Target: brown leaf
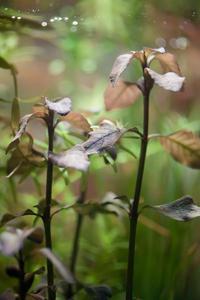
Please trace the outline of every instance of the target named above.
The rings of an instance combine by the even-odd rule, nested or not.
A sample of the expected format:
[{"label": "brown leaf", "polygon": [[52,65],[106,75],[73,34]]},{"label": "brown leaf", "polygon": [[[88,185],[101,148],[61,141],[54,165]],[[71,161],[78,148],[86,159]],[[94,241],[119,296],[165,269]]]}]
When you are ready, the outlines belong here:
[{"label": "brown leaf", "polygon": [[192,132],[184,130],[182,130],[169,135],[160,137],[160,141],[161,143],[167,151],[171,154],[174,159],[183,164],[187,166],[195,169],[199,169],[200,167],[200,138]]},{"label": "brown leaf", "polygon": [[108,85],[108,86],[104,94],[104,98],[106,109],[107,111],[114,109],[127,107],[134,103],[137,98],[141,95],[141,92],[137,85],[132,83],[120,80],[119,80],[113,89],[112,84]]},{"label": "brown leaf", "polygon": [[156,210],[160,213],[169,217],[172,219],[179,221],[188,221],[200,216],[200,207],[194,204],[193,200],[191,196],[183,196],[183,197],[175,201],[171,202],[167,204],[150,206],[152,208]]},{"label": "brown leaf", "polygon": [[65,116],[61,117],[61,121],[65,121],[69,123],[73,126],[77,128],[82,130],[82,131],[86,133],[90,131],[91,129],[90,125],[86,118],[80,113],[76,112],[70,112]]},{"label": "brown leaf", "polygon": [[71,99],[69,98],[65,98],[59,99],[54,102],[47,100],[49,99],[45,97],[45,106],[49,109],[55,112],[60,115],[64,115],[68,114],[71,110]]},{"label": "brown leaf", "polygon": [[98,153],[105,151],[106,151],[106,148],[109,148],[113,146],[120,138],[126,131],[126,129],[122,128],[120,128],[110,121],[109,120],[106,120],[102,121],[99,127],[93,131],[89,132],[90,136],[89,139],[81,144],[82,146],[85,150],[88,155]]},{"label": "brown leaf", "polygon": [[52,162],[54,164],[60,166],[58,167],[67,168],[74,168],[82,171],[86,171],[88,169],[89,163],[88,157],[84,150],[84,149],[81,145],[77,145],[72,148],[64,152],[57,154],[49,153],[49,158]]},{"label": "brown leaf", "polygon": [[173,72],[182,77],[181,72],[175,57],[173,54],[169,53],[164,53],[162,54],[157,54],[155,57],[159,62],[165,73],[168,72]]},{"label": "brown leaf", "polygon": [[177,74],[173,72],[169,72],[164,74],[159,74],[152,70],[148,68],[144,69],[148,72],[151,77],[155,82],[155,83],[161,87],[165,88],[164,89],[176,92],[181,90],[183,86],[184,80],[185,82],[185,77],[181,77],[177,75]]},{"label": "brown leaf", "polygon": [[157,57],[157,55],[165,53],[165,49],[163,47],[157,48],[149,48],[145,47],[144,50],[144,52],[146,59],[148,67],[152,61],[153,60]]},{"label": "brown leaf", "polygon": [[130,63],[133,58],[133,53],[129,53],[127,54],[123,54],[117,57],[113,65],[111,72],[109,76],[110,81],[113,86],[114,87],[120,76],[127,67],[129,63]]}]

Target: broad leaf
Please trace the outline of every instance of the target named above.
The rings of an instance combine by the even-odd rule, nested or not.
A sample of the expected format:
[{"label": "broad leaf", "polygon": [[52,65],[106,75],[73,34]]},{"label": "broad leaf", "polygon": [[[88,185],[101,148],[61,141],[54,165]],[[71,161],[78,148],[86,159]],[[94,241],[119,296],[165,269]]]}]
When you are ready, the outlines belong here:
[{"label": "broad leaf", "polygon": [[184,80],[185,82],[185,77],[181,77],[177,75],[177,74],[173,72],[169,72],[164,74],[159,74],[156,72],[148,68],[144,69],[147,70],[152,79],[156,82],[155,83],[161,87],[165,88],[164,89],[176,92],[181,90],[183,86]]},{"label": "broad leaf", "polygon": [[72,125],[73,126],[81,130],[86,133],[90,131],[91,131],[91,127],[89,123],[85,117],[80,113],[76,112],[69,112],[67,115],[62,117],[61,120],[61,121],[65,121]]},{"label": "broad leaf", "polygon": [[160,137],[160,141],[164,148],[171,154],[174,159],[183,164],[189,167],[196,169],[200,169],[200,137],[191,132],[185,130],[181,130],[170,135]]},{"label": "broad leaf", "polygon": [[1,251],[4,255],[11,256],[17,253],[23,246],[24,240],[35,230],[34,228],[25,230],[11,228],[9,231],[4,231],[6,232],[1,233],[0,238],[0,253]]},{"label": "broad leaf", "polygon": [[188,221],[198,217],[200,217],[200,207],[194,204],[193,200],[191,196],[185,196],[173,202],[167,204],[151,206],[150,207],[154,209],[160,213],[169,217],[172,219],[179,221]]},{"label": "broad leaf", "polygon": [[108,86],[104,94],[104,98],[106,109],[108,111],[113,109],[120,108],[128,107],[128,106],[132,105],[141,94],[141,91],[136,84],[120,80],[119,80],[113,89],[112,84],[108,85]]},{"label": "broad leaf", "polygon": [[71,99],[69,98],[65,98],[59,99],[54,102],[49,101],[45,96],[45,105],[48,109],[53,111],[57,113],[58,114],[63,116],[68,114],[71,110]]},{"label": "broad leaf", "polygon": [[165,73],[168,72],[173,72],[180,76],[181,76],[181,72],[175,57],[173,54],[169,53],[165,53],[161,54],[157,54],[155,57],[155,59],[159,61]]},{"label": "broad leaf", "polygon": [[126,131],[126,129],[118,127],[113,123],[111,121],[105,120],[100,123],[100,124],[98,128],[93,131],[92,130],[89,134],[90,136],[88,140],[81,144],[82,146],[85,150],[88,155],[97,153],[101,153],[102,152],[107,150],[105,149],[112,147],[120,138]]},{"label": "broad leaf", "polygon": [[124,54],[117,57],[113,65],[111,72],[109,76],[110,81],[113,86],[114,87],[120,76],[127,67],[129,63],[130,63],[133,58],[133,53],[128,53],[130,54]]},{"label": "broad leaf", "polygon": [[47,248],[43,248],[39,250],[48,260],[50,260],[58,272],[66,282],[70,284],[74,284],[75,282],[75,280],[72,274],[60,260],[55,254],[53,254],[51,250]]},{"label": "broad leaf", "polygon": [[36,215],[32,210],[28,209],[26,210],[14,215],[14,214],[7,213],[2,216],[0,223],[0,227],[13,220],[19,217],[29,215]]},{"label": "broad leaf", "polygon": [[66,168],[74,168],[82,171],[86,171],[88,169],[89,163],[88,157],[84,150],[84,149],[81,145],[77,145],[72,148],[64,152],[57,154],[49,153],[48,159],[49,158],[52,162],[52,163],[59,166],[59,167]]}]

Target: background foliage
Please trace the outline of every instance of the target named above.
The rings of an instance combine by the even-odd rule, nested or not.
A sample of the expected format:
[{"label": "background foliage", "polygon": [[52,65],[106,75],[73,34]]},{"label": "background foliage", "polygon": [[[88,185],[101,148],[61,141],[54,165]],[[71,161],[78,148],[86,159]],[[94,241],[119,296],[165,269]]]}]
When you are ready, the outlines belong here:
[{"label": "background foliage", "polygon": [[[105,112],[103,93],[107,85],[108,75],[115,57],[130,50],[140,50],[143,46],[156,47],[163,46],[176,55],[186,80],[185,91],[173,94],[155,87],[151,100],[150,123],[150,132],[157,132],[167,134],[180,129],[188,129],[199,133],[200,51],[200,29],[199,25],[200,5],[197,1],[145,1],[131,0],[127,1],[95,0],[59,1],[1,1],[1,16],[11,16],[6,20],[0,17],[0,56],[16,66],[22,115],[31,111],[32,105],[45,95],[51,99],[66,95],[72,97],[74,110],[86,111],[89,120],[94,124],[105,118],[119,121],[128,126],[141,126],[141,101],[139,100],[130,108]],[[200,244],[199,234],[200,224],[198,219],[188,223],[178,223],[150,212],[146,211],[139,221],[136,255],[136,293],[139,299],[158,299],[162,300],[179,299],[197,300],[200,296],[199,278],[200,272],[200,258],[199,254]],[[86,217],[84,221],[77,272],[80,279],[90,283],[98,284],[105,283],[112,287],[115,299],[122,299],[124,289],[128,239],[128,220],[124,217],[117,218],[113,216],[100,214],[93,218]],[[11,130],[9,125],[13,85],[12,78],[9,71],[0,68],[1,144],[0,151],[1,155],[0,170],[1,174],[0,203],[1,214],[7,211],[13,213],[34,206],[43,197],[44,183],[44,172],[35,170],[21,183],[19,175],[9,179],[5,178],[7,157],[5,153],[6,146],[10,140]],[[167,154],[156,141],[152,141],[149,146],[142,196],[144,204],[160,204],[172,201],[186,194],[191,194],[198,204],[200,172],[180,165]],[[128,154],[120,151],[117,161],[118,173],[114,172],[111,166],[105,166],[102,158],[93,158],[89,176],[89,186],[87,195],[88,201],[100,201],[105,195],[105,191],[111,191],[117,194],[132,197],[134,184],[132,174],[136,173],[137,161]],[[75,219],[74,211],[69,210],[56,216],[53,223],[54,251],[68,264]],[[80,173],[76,171],[69,171],[64,180],[56,168],[53,197],[63,204],[71,203],[78,196]],[[37,145],[46,149],[46,138],[43,126],[33,122],[30,126],[29,130],[37,140]],[[0,256],[0,291],[14,283],[5,273],[4,268],[11,259]],[[135,63],[123,77],[127,79],[137,78],[140,71]],[[139,144],[124,140],[124,144],[138,155]],[[70,136],[60,140],[62,148],[69,146]],[[30,222],[30,217],[24,217],[16,222]],[[28,267],[31,271],[35,266],[30,259]],[[30,19],[37,22],[31,24]]]}]

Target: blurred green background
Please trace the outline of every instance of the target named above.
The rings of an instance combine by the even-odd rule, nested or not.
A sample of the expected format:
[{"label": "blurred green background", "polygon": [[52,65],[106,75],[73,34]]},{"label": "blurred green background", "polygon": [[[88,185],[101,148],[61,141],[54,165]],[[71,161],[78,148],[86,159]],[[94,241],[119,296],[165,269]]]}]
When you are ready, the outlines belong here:
[{"label": "blurred green background", "polygon": [[[0,19],[0,56],[16,66],[18,73],[18,80],[21,114],[29,113],[33,104],[41,99],[44,95],[52,99],[56,97],[69,96],[73,102],[73,110],[86,111],[91,124],[95,124],[104,118],[119,121],[127,126],[142,126],[142,103],[141,98],[129,108],[105,112],[103,94],[108,82],[108,76],[115,58],[120,54],[133,50],[140,50],[144,46],[156,48],[163,46],[170,52],[175,54],[186,80],[185,90],[175,94],[155,87],[151,97],[150,120],[150,132],[167,134],[183,128],[199,133],[200,53],[200,2],[195,0],[191,1],[182,0],[166,1],[122,0],[36,1],[0,1],[0,16],[9,16],[8,20]],[[179,223],[160,216],[151,211],[145,211],[139,220],[136,251],[136,265],[135,286],[137,299],[152,300],[200,300],[200,219],[187,223]],[[77,275],[80,280],[92,284],[107,284],[113,289],[113,300],[124,299],[128,241],[128,221],[127,216],[118,217],[98,214],[94,219],[85,216],[80,244],[80,250],[77,269]],[[1,152],[0,207],[1,215],[7,211],[15,213],[23,208],[31,208],[43,197],[45,172],[34,170],[21,184],[19,176],[14,176],[10,179],[6,179],[6,163],[9,157],[5,155],[5,148],[11,138],[11,130],[9,125],[11,105],[14,92],[12,78],[9,71],[0,69],[0,88]],[[149,145],[142,195],[142,204],[158,204],[170,202],[186,194],[191,195],[198,204],[199,198],[199,172],[178,164],[164,151],[157,141],[152,141]],[[125,152],[120,152],[117,161],[118,173],[114,172],[110,166],[105,166],[101,158],[93,158],[89,178],[88,201],[99,201],[109,191],[132,198],[137,170],[137,161]],[[54,250],[68,266],[75,223],[75,213],[71,211],[64,211],[53,220]],[[54,197],[64,204],[70,203],[78,196],[80,173],[76,171],[69,171],[67,175],[68,184],[55,167]],[[0,256],[0,292],[14,283],[4,272],[4,267],[13,259]],[[35,138],[45,141],[45,129],[35,121],[29,128]],[[122,77],[130,80],[137,79],[141,74],[140,66],[136,63]],[[130,140],[123,142],[138,155],[139,144]],[[66,140],[61,140],[59,147],[65,150],[69,145]],[[31,270],[37,263],[33,256],[28,266]],[[31,217],[23,217],[20,222],[30,222]],[[37,27],[26,19],[38,22]],[[88,299],[79,294],[76,299]]]}]

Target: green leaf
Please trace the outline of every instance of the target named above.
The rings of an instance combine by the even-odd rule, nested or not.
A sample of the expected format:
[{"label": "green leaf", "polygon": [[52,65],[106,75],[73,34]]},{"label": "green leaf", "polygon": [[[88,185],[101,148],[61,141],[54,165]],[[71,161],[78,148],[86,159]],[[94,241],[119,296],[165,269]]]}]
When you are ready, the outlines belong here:
[{"label": "green leaf", "polygon": [[16,131],[18,129],[20,120],[20,109],[19,102],[18,98],[14,98],[12,102],[11,115],[11,124],[13,131]]},{"label": "green leaf", "polygon": [[0,223],[0,227],[1,227],[11,221],[22,216],[31,215],[36,215],[36,213],[35,213],[30,209],[26,209],[28,210],[25,210],[19,213],[14,215],[14,214],[7,213],[2,216]]}]

